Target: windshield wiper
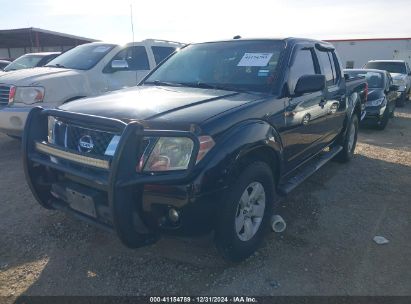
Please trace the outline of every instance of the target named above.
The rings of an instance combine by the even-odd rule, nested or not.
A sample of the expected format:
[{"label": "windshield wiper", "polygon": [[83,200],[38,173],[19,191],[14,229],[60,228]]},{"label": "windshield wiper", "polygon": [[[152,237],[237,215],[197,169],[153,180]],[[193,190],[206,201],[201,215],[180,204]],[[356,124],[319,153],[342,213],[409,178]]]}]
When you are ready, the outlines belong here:
[{"label": "windshield wiper", "polygon": [[174,82],[169,82],[156,80],[154,81],[144,82],[144,84],[152,84],[158,86],[180,86],[184,85],[182,83]]},{"label": "windshield wiper", "polygon": [[63,65],[59,64],[56,64],[52,65],[46,65],[46,67],[50,67],[63,68],[67,68]]},{"label": "windshield wiper", "polygon": [[237,92],[243,92],[248,93],[249,91],[242,89],[236,88],[236,87],[220,85],[216,84],[211,84],[202,82],[199,82],[195,83],[183,83],[183,85],[191,87],[195,87],[208,89],[223,90]]}]

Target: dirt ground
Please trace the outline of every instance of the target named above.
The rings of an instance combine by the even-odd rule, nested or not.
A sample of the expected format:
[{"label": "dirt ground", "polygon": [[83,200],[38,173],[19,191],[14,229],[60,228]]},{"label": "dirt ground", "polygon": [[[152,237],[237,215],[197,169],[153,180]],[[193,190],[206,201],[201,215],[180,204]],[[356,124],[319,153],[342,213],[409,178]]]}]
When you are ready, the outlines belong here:
[{"label": "dirt ground", "polygon": [[[280,212],[289,224],[285,233],[268,235],[263,246],[255,255],[239,265],[229,265],[220,258],[212,242],[212,235],[198,239],[166,238],[151,246],[136,250],[125,249],[114,235],[97,229],[61,213],[42,209],[34,200],[25,182],[22,167],[19,142],[0,134],[0,296],[37,295],[250,295],[411,295],[411,104],[399,110],[384,131],[362,128],[354,160],[346,165],[330,162],[300,186],[287,198]],[[378,234],[390,240],[389,244],[377,245],[372,240]]]}]

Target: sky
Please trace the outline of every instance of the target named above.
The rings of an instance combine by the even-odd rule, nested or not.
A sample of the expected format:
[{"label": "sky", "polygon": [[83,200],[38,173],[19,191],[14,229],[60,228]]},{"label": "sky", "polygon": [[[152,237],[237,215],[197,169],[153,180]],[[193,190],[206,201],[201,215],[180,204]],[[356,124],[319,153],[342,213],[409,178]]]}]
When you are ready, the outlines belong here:
[{"label": "sky", "polygon": [[411,0],[313,0],[309,1],[293,0],[210,0],[204,1],[192,0],[84,0],[0,0],[0,29],[34,27],[111,42],[126,43],[133,40],[130,14],[132,10],[134,29],[134,41],[150,38],[164,39],[188,43],[224,39],[230,39],[237,34],[245,38],[256,37],[286,37],[290,36],[323,39],[411,37]]}]

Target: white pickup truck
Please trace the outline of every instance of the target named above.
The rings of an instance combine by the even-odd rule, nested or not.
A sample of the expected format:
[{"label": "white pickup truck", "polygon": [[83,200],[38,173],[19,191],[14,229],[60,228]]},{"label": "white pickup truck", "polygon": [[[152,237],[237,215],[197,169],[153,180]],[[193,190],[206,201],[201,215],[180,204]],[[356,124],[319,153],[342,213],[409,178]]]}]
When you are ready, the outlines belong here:
[{"label": "white pickup truck", "polygon": [[140,81],[159,63],[184,44],[176,42],[161,40],[148,39],[140,42],[129,43],[124,46],[98,42],[80,45],[68,51],[51,61],[44,67],[15,71],[0,75],[0,131],[9,135],[20,137],[22,133],[28,113],[33,107],[40,105],[44,108],[52,108],[67,102],[84,97],[100,95],[106,92],[136,85]]}]

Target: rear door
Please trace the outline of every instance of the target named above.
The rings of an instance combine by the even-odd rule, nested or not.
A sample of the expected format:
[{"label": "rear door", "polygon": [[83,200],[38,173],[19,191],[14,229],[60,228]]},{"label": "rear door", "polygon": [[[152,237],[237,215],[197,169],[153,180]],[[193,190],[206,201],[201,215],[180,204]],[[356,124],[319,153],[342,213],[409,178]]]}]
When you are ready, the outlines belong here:
[{"label": "rear door", "polygon": [[286,101],[285,110],[285,123],[286,127],[282,135],[284,147],[284,153],[287,163],[287,168],[294,168],[301,162],[313,155],[320,149],[319,145],[327,130],[327,119],[325,109],[322,105],[324,98],[324,91],[319,91],[305,94],[301,96],[294,95],[294,90],[299,78],[304,75],[320,74],[320,71],[313,47],[309,47],[305,46],[296,46],[293,53],[290,65],[287,83],[290,98]]},{"label": "rear door", "polygon": [[345,84],[343,81],[342,73],[337,56],[336,55],[333,50],[328,50],[322,49],[320,50],[316,49],[316,52],[320,66],[321,71],[326,77],[326,87],[323,106],[327,116],[327,124],[322,144],[326,146],[339,134],[342,129],[345,116],[346,102],[345,103],[346,94],[345,96],[346,91]]},{"label": "rear door", "polygon": [[[150,67],[146,49],[144,46],[128,46],[117,53],[108,63],[102,72],[106,74],[108,85],[109,91],[116,90],[120,89],[124,87],[135,86],[143,77],[149,73]],[[114,70],[110,67],[113,60],[125,60],[128,65],[128,69],[118,70]]]}]

